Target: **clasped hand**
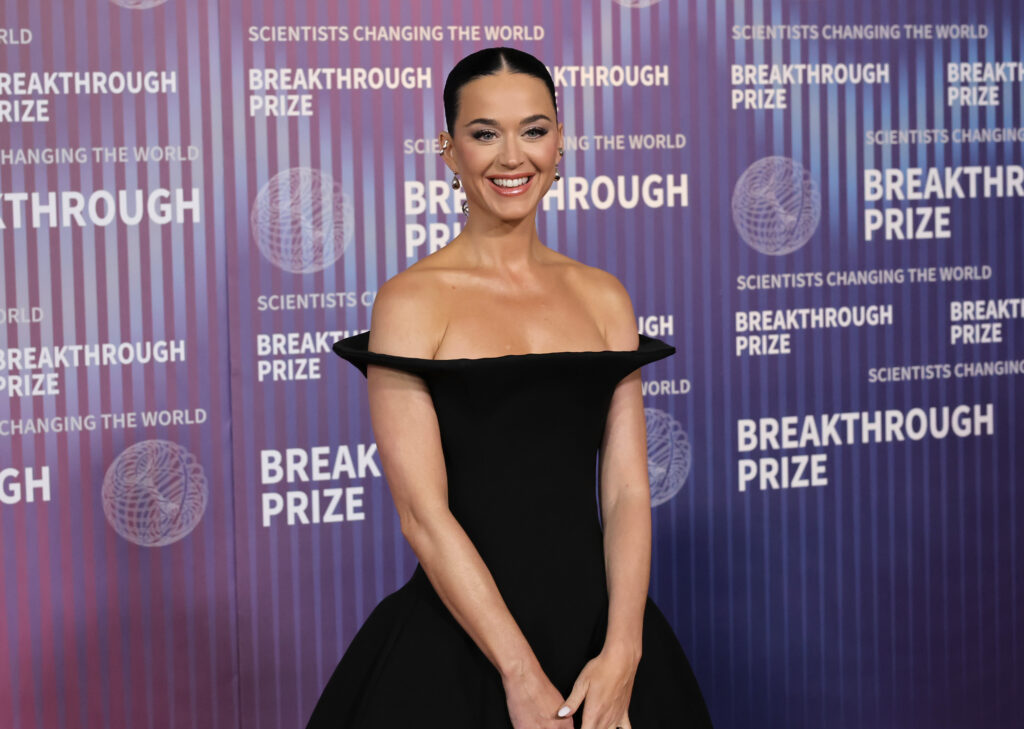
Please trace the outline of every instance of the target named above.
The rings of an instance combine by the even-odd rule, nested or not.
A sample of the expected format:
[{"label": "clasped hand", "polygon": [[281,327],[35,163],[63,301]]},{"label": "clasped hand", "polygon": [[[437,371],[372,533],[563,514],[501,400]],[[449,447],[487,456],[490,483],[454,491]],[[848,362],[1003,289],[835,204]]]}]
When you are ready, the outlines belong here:
[{"label": "clasped hand", "polygon": [[638,662],[623,653],[606,649],[585,664],[574,684],[569,696],[563,701],[558,691],[539,667],[505,681],[507,704],[514,729],[569,729],[573,727],[572,717],[583,704],[582,729],[631,729],[627,712]]}]

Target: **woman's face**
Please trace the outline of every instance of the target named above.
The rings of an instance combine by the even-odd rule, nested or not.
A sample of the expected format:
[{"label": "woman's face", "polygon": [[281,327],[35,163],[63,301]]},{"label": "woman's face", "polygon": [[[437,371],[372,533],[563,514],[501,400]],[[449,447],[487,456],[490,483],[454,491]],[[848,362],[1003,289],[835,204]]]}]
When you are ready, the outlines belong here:
[{"label": "woman's face", "polygon": [[[526,74],[503,72],[471,80],[460,89],[457,115],[449,144],[442,154],[450,169],[458,173],[467,196],[471,217],[489,216],[504,221],[515,221],[534,214],[539,203],[552,184],[562,142],[562,125],[555,122],[555,109],[546,85],[539,79]],[[448,134],[441,133],[442,146]]]}]

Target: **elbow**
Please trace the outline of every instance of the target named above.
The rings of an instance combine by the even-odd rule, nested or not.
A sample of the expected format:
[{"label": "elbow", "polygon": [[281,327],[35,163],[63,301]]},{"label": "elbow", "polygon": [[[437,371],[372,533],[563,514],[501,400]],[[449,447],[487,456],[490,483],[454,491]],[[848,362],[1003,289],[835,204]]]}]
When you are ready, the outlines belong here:
[{"label": "elbow", "polygon": [[634,508],[649,511],[651,507],[650,486],[645,473],[644,477],[625,482],[622,486],[608,493],[603,500],[606,505],[605,512],[614,513],[620,506],[624,505],[628,508]]},{"label": "elbow", "polygon": [[410,545],[414,546],[415,538],[419,530],[419,524],[412,511],[405,511],[399,513],[400,529],[403,536]]},{"label": "elbow", "polygon": [[432,542],[443,526],[445,513],[450,514],[445,508],[444,513],[430,511],[415,510],[411,508],[400,510],[399,515],[401,533],[418,557],[422,557],[423,547]]}]

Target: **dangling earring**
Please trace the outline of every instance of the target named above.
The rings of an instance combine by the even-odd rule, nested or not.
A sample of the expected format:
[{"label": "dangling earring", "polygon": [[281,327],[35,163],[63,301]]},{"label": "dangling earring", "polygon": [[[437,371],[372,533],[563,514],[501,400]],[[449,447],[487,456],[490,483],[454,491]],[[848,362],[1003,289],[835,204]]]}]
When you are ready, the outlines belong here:
[{"label": "dangling earring", "polygon": [[461,181],[459,177],[458,173],[455,173],[453,179],[451,183],[451,187],[456,190],[460,189],[461,185]]},{"label": "dangling earring", "polygon": [[[556,162],[554,177],[554,181],[558,181],[562,178],[558,169],[558,163]],[[563,149],[559,148],[558,152],[560,156],[559,159],[561,159],[564,153]]]},{"label": "dangling earring", "polygon": [[469,210],[468,201],[464,200],[462,203],[461,209],[464,215],[468,216],[469,214]]}]

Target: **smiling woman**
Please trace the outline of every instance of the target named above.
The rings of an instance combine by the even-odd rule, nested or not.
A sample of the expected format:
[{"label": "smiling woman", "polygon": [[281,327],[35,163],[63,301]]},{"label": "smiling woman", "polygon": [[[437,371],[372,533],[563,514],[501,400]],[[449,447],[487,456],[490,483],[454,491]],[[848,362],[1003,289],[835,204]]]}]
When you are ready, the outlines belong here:
[{"label": "smiling woman", "polygon": [[[406,539],[420,561],[408,582],[381,602],[362,625],[324,689],[308,727],[369,729],[412,726],[430,729],[645,729],[710,726],[707,709],[684,652],[661,611],[647,595],[651,552],[651,505],[640,367],[676,352],[663,341],[639,334],[630,296],[615,276],[566,257],[540,242],[536,224],[537,207],[557,176],[564,138],[551,77],[540,60],[512,48],[491,48],[469,55],[454,67],[443,90],[448,130],[439,133],[441,156],[466,196],[469,219],[457,238],[382,284],[374,301],[371,330],[336,342],[333,350],[358,367],[367,378],[370,412],[383,474],[388,482]],[[599,466],[598,501],[595,497],[595,465]]]},{"label": "smiling woman", "polygon": [[[525,210],[534,209],[555,180],[559,179],[557,164],[563,152],[563,127],[556,120],[556,94],[551,78],[543,64],[532,55],[510,48],[482,50],[463,59],[449,75],[443,92],[448,131],[441,134],[442,157],[454,174],[453,187],[465,189],[467,200],[464,212],[476,209],[485,210],[502,218],[521,218]],[[494,195],[507,199],[521,198],[515,206],[500,205]],[[498,109],[508,109],[508,115],[497,119],[492,113]],[[523,114],[524,109],[534,113]]]}]

